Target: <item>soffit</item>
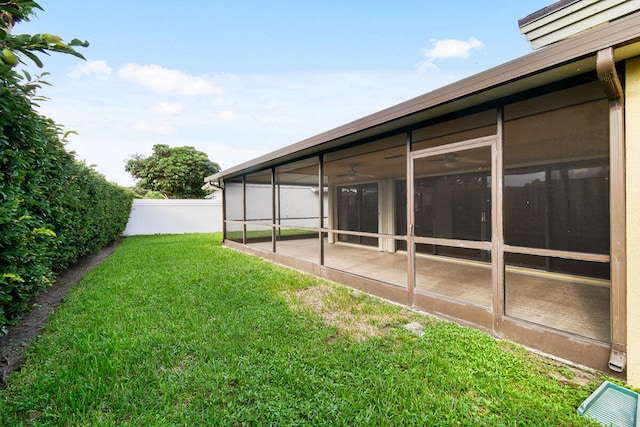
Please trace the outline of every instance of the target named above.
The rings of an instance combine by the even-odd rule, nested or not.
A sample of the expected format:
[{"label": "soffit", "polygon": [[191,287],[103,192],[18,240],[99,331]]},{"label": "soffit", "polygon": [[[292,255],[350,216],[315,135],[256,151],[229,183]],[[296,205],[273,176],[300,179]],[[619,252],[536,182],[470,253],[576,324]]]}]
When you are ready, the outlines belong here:
[{"label": "soffit", "polygon": [[519,27],[525,26],[543,18],[566,7],[578,2],[582,0],[561,0],[556,2],[537,11],[530,14],[524,18],[518,20]]},{"label": "soffit", "polygon": [[639,10],[640,6],[640,0],[576,0],[568,2],[559,2],[519,21],[520,30],[531,43],[533,50],[575,35]]},{"label": "soffit", "polygon": [[407,101],[262,156],[207,177],[204,181],[214,181],[231,178],[263,169],[378,135],[399,130],[420,122],[503,98],[517,93],[576,76],[595,70],[597,50],[614,46],[616,62],[640,55],[640,11],[630,15],[585,33],[554,44],[520,58]]}]

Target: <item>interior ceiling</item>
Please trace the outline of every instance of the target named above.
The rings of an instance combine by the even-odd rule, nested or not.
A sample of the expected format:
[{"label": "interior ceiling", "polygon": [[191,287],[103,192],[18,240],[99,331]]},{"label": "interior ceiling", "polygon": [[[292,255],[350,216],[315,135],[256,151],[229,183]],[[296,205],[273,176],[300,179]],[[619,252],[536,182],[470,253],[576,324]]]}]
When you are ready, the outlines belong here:
[{"label": "interior ceiling", "polygon": [[[381,150],[343,158],[328,162],[324,164],[325,185],[346,185],[390,179],[406,179],[406,148],[397,146],[385,150]],[[490,168],[490,149],[481,150],[470,150],[450,155],[440,155],[429,157],[420,163],[422,166],[416,171],[418,175],[438,175],[468,172]],[[312,164],[301,164],[296,168],[287,167],[286,171],[277,171],[277,182],[282,185],[299,185],[318,186],[318,163]],[[259,173],[248,176],[247,183],[269,184],[271,180],[271,173]]]},{"label": "interior ceiling", "polygon": [[[608,151],[607,141],[608,127],[594,124],[607,122],[601,115],[607,112],[606,103],[595,101],[570,108],[541,113],[528,117],[520,117],[506,123],[505,134],[507,144],[505,151],[506,166],[512,168],[593,158],[606,158]],[[324,166],[324,185],[347,185],[391,179],[405,179],[407,163],[406,154],[406,144],[398,145],[395,140],[386,139],[327,154]],[[484,147],[431,156],[417,160],[415,164],[415,176],[419,177],[456,174],[489,170],[491,166],[491,149]],[[282,185],[306,185],[312,187],[318,187],[318,161],[316,157],[275,168],[277,182]],[[272,175],[270,170],[247,175],[247,183],[270,184]],[[549,100],[534,100],[531,104],[535,104]],[[446,136],[437,140],[448,140],[450,136]]]}]

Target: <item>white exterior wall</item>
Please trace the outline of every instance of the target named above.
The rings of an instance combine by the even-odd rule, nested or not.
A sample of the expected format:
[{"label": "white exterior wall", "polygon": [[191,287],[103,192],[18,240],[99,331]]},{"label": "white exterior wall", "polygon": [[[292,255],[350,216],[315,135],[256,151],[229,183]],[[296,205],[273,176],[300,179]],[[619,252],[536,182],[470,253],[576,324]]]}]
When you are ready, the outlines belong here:
[{"label": "white exterior wall", "polygon": [[[318,190],[308,186],[280,185],[279,189],[280,201],[279,211],[282,226],[318,227]],[[246,184],[247,213],[247,220],[255,220],[260,219],[270,224],[271,220],[272,189],[270,185]],[[227,220],[243,220],[242,203],[228,203],[227,208]],[[226,194],[227,200],[242,200],[242,186],[235,184],[226,186]],[[327,216],[327,196],[325,192],[324,216]]]},{"label": "white exterior wall", "polygon": [[[308,227],[312,228],[318,227],[319,203],[319,197],[317,189],[311,187],[282,185],[280,188],[280,218],[282,225]],[[325,192],[324,209],[323,217],[327,217],[327,206],[328,204],[327,195]]]},{"label": "white exterior wall", "polygon": [[640,264],[638,260],[640,256],[640,192],[637,185],[640,180],[640,57],[627,61],[626,71],[626,150],[627,232],[627,382],[634,387],[640,387]]},{"label": "white exterior wall", "polygon": [[222,231],[222,203],[218,200],[202,200],[196,199],[192,200],[172,199],[134,199],[131,214],[124,232],[123,236],[153,234],[209,233]]},{"label": "white exterior wall", "polygon": [[[197,199],[190,200],[172,199],[134,199],[131,214],[122,236],[155,234],[209,233],[222,231],[222,205],[221,200]],[[282,202],[281,210],[282,220],[282,225],[312,227],[318,227],[318,194],[309,187],[282,186],[280,195]],[[265,206],[271,206],[271,192],[270,187],[255,185],[247,185],[247,198],[251,199],[250,208],[247,213],[248,219],[262,217]],[[241,208],[239,212],[230,212],[230,219],[242,219]],[[232,187],[227,191],[240,191],[235,197],[241,197],[242,186]],[[325,212],[328,205],[325,198]]]}]

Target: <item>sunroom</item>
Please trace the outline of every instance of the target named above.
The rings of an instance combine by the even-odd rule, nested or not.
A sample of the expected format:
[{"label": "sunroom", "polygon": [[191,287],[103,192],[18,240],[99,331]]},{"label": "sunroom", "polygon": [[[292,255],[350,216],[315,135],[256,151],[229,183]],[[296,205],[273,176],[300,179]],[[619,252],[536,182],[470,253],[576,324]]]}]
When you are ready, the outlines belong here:
[{"label": "sunroom", "polygon": [[627,358],[626,288],[625,133],[623,101],[626,79],[634,78],[640,47],[640,13],[636,13],[549,46],[527,56],[211,176],[205,181],[223,189],[225,245],[355,287],[391,300],[467,324],[557,356],[613,373],[625,370]]}]

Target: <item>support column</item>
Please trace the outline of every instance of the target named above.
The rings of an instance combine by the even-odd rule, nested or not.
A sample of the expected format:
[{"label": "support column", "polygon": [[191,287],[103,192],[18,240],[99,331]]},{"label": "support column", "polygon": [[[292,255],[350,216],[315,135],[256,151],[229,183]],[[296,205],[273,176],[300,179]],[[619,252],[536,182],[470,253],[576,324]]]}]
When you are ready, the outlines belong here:
[{"label": "support column", "polygon": [[406,231],[407,239],[407,272],[408,276],[407,280],[408,304],[412,308],[415,304],[415,291],[416,271],[415,254],[416,256],[414,234],[414,218],[415,214],[414,207],[414,160],[411,155],[412,145],[412,134],[410,130],[407,133],[406,148],[407,168],[406,181],[407,203],[406,207],[407,217],[407,227]]},{"label": "support column", "polygon": [[318,227],[319,229],[318,233],[319,243],[319,265],[324,267],[325,261],[324,241],[323,237],[324,219],[324,213],[325,209],[324,202],[324,155],[320,153],[318,160],[319,160],[318,169],[318,191],[319,201],[318,205],[319,219]]},{"label": "support column", "polygon": [[276,253],[277,250],[276,245],[277,238],[276,233],[276,226],[275,228],[276,220],[276,169],[271,167],[271,218],[271,224],[272,222],[271,228],[272,234],[271,232],[272,244],[272,252]]},{"label": "support column", "polygon": [[227,202],[226,204],[227,196],[226,187],[223,182],[222,187],[221,185],[222,199],[221,203],[222,205],[222,235],[223,241],[227,240],[227,227],[226,223],[227,217]]},{"label": "support column", "polygon": [[[387,179],[379,181],[379,190],[378,211],[380,212],[379,219],[379,229],[381,234],[396,234],[395,228],[396,212],[395,180],[391,179]],[[396,242],[394,239],[386,238],[379,238],[379,249],[381,252],[396,253]]]},{"label": "support column", "polygon": [[[337,226],[337,201],[336,186],[332,184],[328,184],[328,190],[327,194],[328,202],[328,206],[327,211],[328,215],[327,228],[330,229],[335,229]],[[337,242],[336,235],[332,232],[328,232],[328,243],[333,244]]]},{"label": "support column", "polygon": [[491,146],[492,154],[492,168],[491,173],[492,181],[491,185],[492,197],[492,273],[493,293],[492,297],[493,319],[493,329],[496,333],[501,330],[502,323],[505,312],[505,275],[504,246],[504,222],[503,207],[504,185],[504,114],[503,107],[499,107],[497,111],[497,129],[496,142]]},{"label": "support column", "polygon": [[247,227],[246,223],[247,219],[247,197],[246,180],[246,176],[242,175],[242,208],[243,230],[243,236],[242,241],[243,245],[247,245]]}]

